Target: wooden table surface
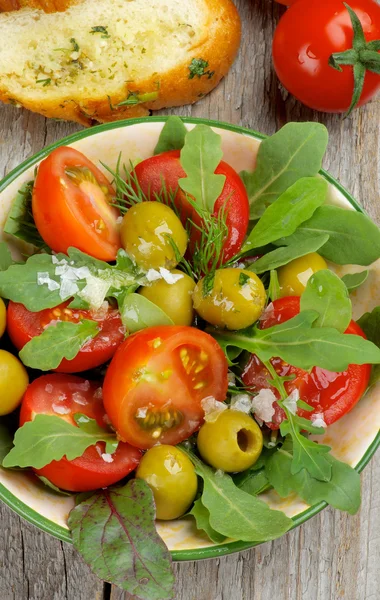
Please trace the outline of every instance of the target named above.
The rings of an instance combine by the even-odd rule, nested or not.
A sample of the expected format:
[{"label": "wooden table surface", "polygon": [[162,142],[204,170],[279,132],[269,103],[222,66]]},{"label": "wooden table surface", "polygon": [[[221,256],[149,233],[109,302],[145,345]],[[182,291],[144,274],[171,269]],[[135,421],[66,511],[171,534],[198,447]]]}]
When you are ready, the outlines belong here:
[{"label": "wooden table surface", "polygon": [[[360,512],[354,518],[328,508],[305,524],[276,541],[264,544],[252,550],[219,559],[175,565],[177,584],[176,600],[345,600],[378,600],[380,596],[380,452],[365,469],[362,478],[363,497]],[[279,87],[271,65],[271,41],[274,29],[282,9],[269,0],[237,0],[243,20],[243,42],[239,57],[225,81],[210,95],[194,106],[166,112],[187,116],[206,117],[244,126],[270,134],[289,121],[318,120],[326,125],[330,134],[330,141],[324,165],[363,205],[375,221],[380,224],[379,178],[380,172],[380,97],[345,120],[337,116],[316,113],[303,107]],[[131,596],[95,578],[71,546],[43,533],[0,504],[0,600],[132,600]],[[48,121],[37,115],[9,106],[2,106],[0,110],[0,177],[45,146],[81,128],[76,124]]]}]

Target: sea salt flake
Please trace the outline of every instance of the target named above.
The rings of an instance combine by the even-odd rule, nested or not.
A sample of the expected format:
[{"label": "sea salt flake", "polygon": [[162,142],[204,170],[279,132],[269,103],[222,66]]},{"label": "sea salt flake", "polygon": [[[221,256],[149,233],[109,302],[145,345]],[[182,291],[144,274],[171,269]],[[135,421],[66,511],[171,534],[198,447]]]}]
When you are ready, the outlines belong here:
[{"label": "sea salt flake", "polygon": [[325,428],[327,427],[327,425],[323,417],[324,417],[324,414],[322,413],[315,413],[311,415],[311,420],[312,424],[316,427],[320,427]]},{"label": "sea salt flake", "polygon": [[236,379],[235,374],[231,371],[229,371],[228,374],[228,386],[231,387],[236,385]]},{"label": "sea salt flake", "polygon": [[252,410],[252,397],[248,394],[241,393],[243,394],[237,394],[232,397],[230,407],[231,410],[242,412],[248,415]]},{"label": "sea salt flake", "polygon": [[291,393],[283,402],[284,407],[292,414],[295,415],[297,412],[297,403],[299,399],[299,393],[298,389],[294,389]]},{"label": "sea salt flake", "polygon": [[45,387],[45,391],[48,393],[52,393],[54,388],[52,384],[47,384]]},{"label": "sea salt flake", "polygon": [[71,411],[72,410],[68,407],[60,405],[53,403],[52,406],[54,412],[61,415],[69,414]]},{"label": "sea salt flake", "polygon": [[101,457],[106,463],[112,463],[114,460],[111,454],[107,453],[103,453],[102,452]]},{"label": "sea salt flake", "polygon": [[182,274],[175,274],[171,273],[168,269],[161,267],[160,266],[159,271],[160,273],[162,278],[164,279],[166,283],[170,284],[174,284],[178,281],[184,277],[184,275]]},{"label": "sea salt flake", "polygon": [[256,418],[257,418],[264,422],[271,422],[275,411],[273,404],[276,400],[276,397],[273,392],[269,389],[262,389],[257,395],[252,398],[252,408],[254,412]]},{"label": "sea salt flake", "polygon": [[53,291],[57,290],[61,287],[60,286],[57,282],[50,278],[49,273],[47,272],[40,272],[42,273],[37,273],[37,283],[38,285],[42,285],[46,284],[48,287],[49,291]]},{"label": "sea salt flake", "polygon": [[224,412],[228,408],[226,404],[218,401],[212,396],[208,396],[201,400],[201,406],[205,414],[204,418],[206,422],[212,422],[216,421],[221,412]]},{"label": "sea salt flake", "polygon": [[88,402],[84,396],[78,392],[75,392],[72,394],[72,398],[75,403],[76,401],[76,403],[84,406],[88,404]]}]

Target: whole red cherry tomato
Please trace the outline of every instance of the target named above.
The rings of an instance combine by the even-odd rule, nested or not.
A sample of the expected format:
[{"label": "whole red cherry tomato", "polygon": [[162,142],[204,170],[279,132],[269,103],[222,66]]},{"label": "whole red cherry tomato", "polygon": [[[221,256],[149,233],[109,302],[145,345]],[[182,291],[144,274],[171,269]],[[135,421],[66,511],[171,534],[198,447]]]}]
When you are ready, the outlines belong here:
[{"label": "whole red cherry tomato", "polygon": [[71,245],[96,258],[108,261],[114,260],[121,245],[117,220],[120,212],[111,205],[115,192],[104,174],[88,159],[81,153],[73,148],[62,146],[52,151],[47,158],[42,161],[39,167],[33,190],[32,206],[33,216],[38,230],[47,245],[56,252],[66,253]]},{"label": "whole red cherry tomato", "polygon": [[[103,405],[101,387],[95,382],[86,380],[72,375],[52,374],[40,377],[30,384],[23,398],[20,415],[20,427],[26,422],[33,420],[37,414],[53,415],[63,419],[75,426],[74,414],[80,413],[96,420],[99,426],[107,429],[107,419]],[[53,484],[62,489],[75,492],[89,491],[109,486],[125,477],[138,466],[142,453],[137,449],[125,443],[120,442],[114,454],[110,456],[106,454],[104,441],[97,444],[88,448],[82,456],[70,461],[64,457],[58,461],[54,461],[39,470],[35,470],[37,474],[46,478]]]},{"label": "whole red cherry tomato", "polygon": [[184,326],[158,326],[145,329],[129,337],[118,349],[107,371],[103,388],[105,409],[120,439],[142,449],[150,448],[158,443],[175,445],[187,438],[199,428],[205,416],[200,401],[210,395],[220,402],[225,399],[228,385],[227,374],[228,368],[225,356],[220,346],[209,334],[195,328]]},{"label": "whole red cherry tomato", "polygon": [[275,32],[272,51],[275,70],[283,86],[304,104],[316,110],[328,112],[346,112],[369,101],[376,93],[380,87],[380,57],[378,52],[380,44],[370,43],[380,38],[380,5],[374,0],[351,0],[349,6],[355,14],[351,14],[342,0],[296,0],[282,16]]},{"label": "whole red cherry tomato", "polygon": [[[295,376],[293,380],[285,382],[286,391],[290,394],[293,390],[298,389],[300,398],[315,409],[311,412],[298,409],[298,415],[310,419],[313,414],[320,414],[327,425],[334,423],[352,409],[364,393],[368,385],[371,371],[371,365],[349,365],[346,371],[339,373],[332,372],[316,367],[309,372],[287,364],[279,358],[274,358],[270,360],[278,374],[282,376]],[[273,302],[264,314],[261,320],[261,328],[265,329],[284,322],[296,316],[300,311],[300,297],[293,296],[279,299]],[[249,388],[256,391],[269,387],[270,374],[256,355],[251,355],[244,369],[242,378],[245,385]],[[275,411],[272,422],[266,424],[273,429],[277,429],[285,417],[284,411],[275,403]],[[364,333],[355,322],[352,320],[345,333],[354,334],[365,337]],[[279,397],[277,390],[271,388],[275,395]]]},{"label": "whole red cherry tomato", "polygon": [[[168,191],[176,192],[174,201],[177,207],[182,222],[185,226],[189,219],[202,229],[202,220],[195,210],[188,201],[184,192],[180,189],[178,180],[187,176],[180,163],[180,151],[173,150],[148,158],[137,165],[134,170],[138,182],[147,199],[152,201],[161,194],[164,183]],[[233,168],[222,160],[215,171],[216,174],[225,175],[226,179],[222,192],[215,202],[213,215],[218,216],[221,211],[225,211],[227,233],[223,248],[223,256],[222,263],[226,262],[239,252],[247,232],[249,221],[249,205],[247,193],[241,178]],[[201,236],[199,229],[192,227],[190,238],[190,249],[194,252],[199,244]]]},{"label": "whole red cherry tomato", "polygon": [[100,332],[92,339],[85,343],[75,358],[71,360],[64,359],[54,371],[66,373],[75,373],[91,369],[109,361],[124,338],[124,331],[119,312],[109,306],[104,312],[92,313],[86,310],[68,309],[69,301],[55,308],[34,312],[29,311],[21,304],[10,301],[7,310],[7,330],[12,342],[19,351],[33,338],[41,334],[47,326],[51,325],[58,321],[66,321],[77,323],[82,319],[87,319],[96,321]]}]

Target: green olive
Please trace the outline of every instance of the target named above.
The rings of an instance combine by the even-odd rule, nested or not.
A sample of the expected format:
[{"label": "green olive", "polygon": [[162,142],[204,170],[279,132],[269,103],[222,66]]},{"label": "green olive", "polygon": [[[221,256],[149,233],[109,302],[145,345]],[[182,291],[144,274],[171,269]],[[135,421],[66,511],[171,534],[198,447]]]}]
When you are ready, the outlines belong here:
[{"label": "green olive", "polygon": [[216,420],[207,422],[200,428],[197,440],[198,449],[203,459],[214,468],[229,472],[241,472],[252,466],[258,459],[261,453],[263,445],[263,438],[261,430],[254,419],[242,412],[229,409],[220,413]]},{"label": "green olive", "polygon": [[159,202],[143,202],[133,205],[124,216],[120,232],[122,245],[128,254],[135,260],[137,265],[144,269],[163,267],[169,269],[174,268],[178,262],[173,244],[177,247],[179,253],[182,257],[186,250],[188,238],[187,234],[179,219],[171,208]]},{"label": "green olive", "polygon": [[215,326],[235,330],[245,328],[254,323],[260,316],[264,308],[266,300],[266,295],[264,287],[260,279],[253,273],[246,270],[231,268],[216,270],[212,290],[207,291],[208,278],[203,278],[196,286],[193,296],[194,308],[203,319]]},{"label": "green olive", "polygon": [[168,283],[163,279],[155,281],[148,286],[140,289],[139,293],[159,307],[171,318],[175,325],[182,325],[191,326],[194,314],[192,296],[195,286],[195,282],[186,274],[178,270],[173,270],[172,273],[176,275],[181,275],[181,278],[172,284]]},{"label": "green olive", "polygon": [[296,259],[278,269],[278,278],[280,287],[281,297],[290,296],[301,296],[305,290],[307,282],[312,275],[318,271],[323,270],[328,268],[326,261],[317,253],[311,253]]},{"label": "green olive", "polygon": [[4,350],[0,350],[0,416],[6,415],[12,412],[18,407],[27,388],[29,381],[27,372],[21,361],[12,354]]},{"label": "green olive", "polygon": [[145,480],[152,489],[156,506],[156,519],[167,520],[176,519],[184,514],[193,502],[197,492],[198,482],[193,465],[187,456],[175,446],[165,445],[159,445],[152,448],[145,453],[136,472],[136,477]]},{"label": "green olive", "polygon": [[4,302],[0,297],[0,337],[3,335],[6,328],[6,307]]}]

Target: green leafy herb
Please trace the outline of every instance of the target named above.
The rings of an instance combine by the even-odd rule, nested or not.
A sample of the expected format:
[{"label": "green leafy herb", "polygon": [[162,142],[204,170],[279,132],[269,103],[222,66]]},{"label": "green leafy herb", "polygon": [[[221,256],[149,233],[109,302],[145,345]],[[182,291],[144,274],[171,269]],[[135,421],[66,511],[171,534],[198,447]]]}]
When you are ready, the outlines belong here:
[{"label": "green leafy herb", "polygon": [[22,186],[18,192],[12,204],[11,208],[4,226],[4,232],[8,234],[32,245],[41,250],[48,251],[48,247],[42,239],[35,224],[32,211],[32,192],[35,181],[29,181]]},{"label": "green leafy herb", "polygon": [[267,295],[268,293],[268,299],[272,301],[272,302],[279,298],[281,293],[280,288],[277,272],[276,270],[271,270],[270,273],[270,280]]},{"label": "green leafy herb", "polygon": [[344,282],[349,293],[350,293],[362,285],[367,279],[369,275],[369,270],[366,270],[359,273],[347,274],[342,277],[342,281]]},{"label": "green leafy herb", "polygon": [[148,327],[160,325],[174,325],[173,321],[168,316],[165,312],[152,302],[140,294],[132,293],[125,297],[121,305],[120,311],[123,324],[130,333],[134,333]]},{"label": "green leafy herb", "polygon": [[51,490],[57,494],[61,496],[72,496],[72,494],[63,490],[62,490],[56,486],[46,478],[40,475],[37,475],[38,478],[44,486],[47,486]]},{"label": "green leafy herb", "polygon": [[14,264],[14,262],[9,248],[6,242],[0,242],[0,272],[2,271],[6,271],[10,266]]},{"label": "green leafy herb", "polygon": [[[91,418],[84,414],[80,413],[76,413],[73,415],[76,424],[81,430],[89,434],[101,437],[104,433],[104,429],[99,426],[96,420]],[[115,435],[113,439],[106,441],[106,453],[110,454],[112,455],[116,450],[118,446],[118,441]]]},{"label": "green leafy herb", "polygon": [[214,209],[215,202],[222,192],[226,178],[224,175],[216,175],[215,171],[221,160],[223,155],[221,147],[221,136],[217,134],[209,127],[205,125],[198,125],[187,133],[184,146],[181,152],[180,161],[187,177],[179,179],[179,185],[181,189],[193,197],[197,205],[202,209],[207,211],[212,214]]},{"label": "green leafy herb", "polygon": [[36,83],[42,83],[43,85],[43,87],[45,87],[51,84],[51,78],[47,78],[43,79],[40,79],[36,80]]},{"label": "green leafy herb", "polygon": [[268,459],[265,469],[265,473],[270,483],[281,497],[287,497],[291,492],[295,492],[306,502],[311,505],[324,501],[340,510],[355,514],[360,507],[360,476],[353,468],[329,455],[324,455],[325,460],[331,465],[331,477],[329,481],[321,481],[312,477],[304,467],[296,475],[292,471],[293,447],[291,440],[287,438],[284,445]]},{"label": "green leafy herb", "polygon": [[309,279],[304,292],[301,297],[301,311],[311,310],[315,310],[319,313],[319,317],[314,323],[314,327],[332,327],[343,333],[347,329],[352,317],[352,306],[347,289],[343,281],[331,271],[326,269],[314,273]]},{"label": "green leafy herb", "polygon": [[267,207],[300,178],[316,176],[321,167],[322,159],[326,149],[328,138],[327,129],[320,123],[289,123],[272,136],[264,140],[260,145],[257,157],[256,167],[253,172],[244,171],[240,173],[247,190],[251,207],[251,219],[258,219]]},{"label": "green leafy herb", "polygon": [[269,489],[271,485],[268,480],[267,476],[263,467],[259,469],[255,469],[255,464],[252,468],[247,470],[233,477],[235,484],[238,488],[247,493],[251,495],[255,496],[264,492]]},{"label": "green leafy herb", "polygon": [[72,360],[86,343],[97,335],[99,330],[96,322],[91,320],[83,320],[78,323],[60,321],[55,324],[48,327],[39,335],[31,339],[22,349],[19,354],[20,357],[25,366],[46,371],[57,368],[63,359]]},{"label": "green leafy herb", "polygon": [[108,39],[106,38],[110,38],[110,36],[108,32],[108,27],[106,26],[93,26],[95,27],[91,27],[91,29],[90,34],[101,33],[101,38]]},{"label": "green leafy herb", "polygon": [[244,286],[246,285],[249,280],[250,282],[251,277],[247,274],[243,272],[241,272],[239,276],[239,286],[243,287]]},{"label": "green leafy herb", "polygon": [[261,330],[255,327],[237,332],[226,332],[213,331],[212,334],[227,354],[228,347],[233,346],[258,355],[263,362],[267,361],[274,357],[280,357],[287,363],[306,370],[316,366],[332,371],[341,372],[347,369],[349,364],[380,363],[380,349],[370,342],[357,335],[343,334],[332,328],[312,328],[319,315],[316,311],[309,310],[303,312],[284,323],[273,327]]},{"label": "green leafy herb", "polygon": [[4,423],[0,422],[0,464],[1,464],[6,455],[9,453],[13,446],[13,438],[8,428]]},{"label": "green leafy herb", "polygon": [[114,584],[126,591],[137,600],[172,600],[174,596],[174,578],[171,566],[170,554],[155,527],[155,513],[153,495],[146,481],[134,479],[122,487],[113,487],[99,491],[76,506],[69,515],[68,524],[72,534],[74,547],[78,550],[92,570],[99,578]]},{"label": "green leafy herb", "polygon": [[210,80],[216,72],[214,71],[207,70],[209,65],[208,61],[201,58],[197,59],[193,58],[188,68],[190,72],[188,78],[191,79],[198,77],[199,79],[203,76],[207,76]]},{"label": "green leafy herb", "polygon": [[166,122],[160,134],[159,139],[154,151],[154,155],[160,154],[160,153],[172,150],[181,150],[184,146],[187,130],[181,118],[177,116],[170,116]]},{"label": "green leafy herb", "polygon": [[117,104],[118,107],[125,106],[133,106],[139,104],[153,101],[157,99],[159,95],[158,91],[147,92],[145,93],[140,93],[137,91],[129,91],[128,94],[127,99]]},{"label": "green leafy herb", "polygon": [[266,245],[286,236],[293,234],[300,224],[307,220],[312,216],[316,209],[324,203],[327,191],[327,182],[321,178],[313,177],[304,177],[297,181],[277,198],[265,211],[243,245],[242,252],[245,252],[253,248],[258,248]]},{"label": "green leafy herb", "polygon": [[113,297],[117,299],[128,291],[135,288],[144,281],[143,275],[125,254],[123,250],[119,251],[116,266],[111,266],[105,262],[93,258],[74,248],[68,248],[68,256],[61,254],[56,255],[38,254],[30,257],[24,265],[12,265],[5,271],[0,273],[0,296],[21,303],[29,310],[35,312],[48,308],[52,308],[71,298],[83,301],[76,304],[76,308],[96,304],[99,308],[106,297]]},{"label": "green leafy herb", "polygon": [[71,45],[72,43],[72,48],[74,52],[79,52],[80,50],[80,48],[75,38],[71,38],[70,41]]},{"label": "green leafy herb", "polygon": [[189,514],[195,518],[197,529],[205,532],[212,542],[219,544],[223,542],[226,538],[225,536],[220,534],[213,529],[210,524],[210,514],[208,510],[202,503],[201,499],[197,499],[194,504]]},{"label": "green leafy herb", "polygon": [[37,414],[34,420],[26,423],[16,431],[14,439],[14,446],[4,459],[2,463],[4,467],[33,467],[39,469],[45,466],[54,460],[59,460],[65,456],[70,461],[83,455],[86,449],[101,441],[108,442],[116,440],[115,434],[105,430],[98,434],[89,433],[57,416]]},{"label": "green leafy herb", "polygon": [[[374,308],[372,312],[368,312],[362,315],[362,317],[358,321],[359,326],[362,328],[367,338],[379,348],[380,348],[380,305],[379,307]],[[380,365],[374,365],[372,368],[372,372],[370,382],[371,386],[375,384],[380,378]]]},{"label": "green leafy herb", "polygon": [[291,245],[278,248],[267,253],[246,269],[258,274],[271,270],[272,271],[290,262],[295,259],[317,251],[328,241],[328,234],[321,234],[319,235],[310,235],[304,239]]},{"label": "green leafy herb", "polygon": [[244,541],[266,541],[274,539],[282,535],[292,527],[293,523],[283,512],[270,509],[268,505],[256,497],[246,493],[237,487],[229,475],[214,470],[206,465],[192,453],[183,449],[192,461],[197,473],[203,480],[204,485],[201,500],[203,505],[209,512],[209,524],[217,532],[228,537]]},{"label": "green leafy herb", "polygon": [[371,264],[380,257],[380,229],[365,215],[353,210],[347,210],[339,207],[326,205],[318,208],[309,220],[301,224],[293,235],[279,240],[279,245],[291,245],[302,242],[311,235],[324,234],[328,235],[329,239],[319,252],[323,257],[337,264],[353,264],[367,266]]}]

